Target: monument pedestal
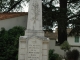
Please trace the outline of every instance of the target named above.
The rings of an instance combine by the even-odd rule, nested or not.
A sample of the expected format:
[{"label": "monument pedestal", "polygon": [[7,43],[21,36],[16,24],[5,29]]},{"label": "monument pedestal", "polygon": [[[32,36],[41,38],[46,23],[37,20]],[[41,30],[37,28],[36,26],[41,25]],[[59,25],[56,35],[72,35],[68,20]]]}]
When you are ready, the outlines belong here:
[{"label": "monument pedestal", "polygon": [[25,32],[25,36],[32,36],[30,35],[40,36],[44,37],[44,31],[40,30],[26,30]]},{"label": "monument pedestal", "polygon": [[48,49],[49,43],[49,39],[48,41],[45,37],[41,37],[33,35],[28,37],[26,36],[20,36],[19,41],[19,53],[18,57],[19,59],[17,60],[48,60],[48,55],[49,47]]}]

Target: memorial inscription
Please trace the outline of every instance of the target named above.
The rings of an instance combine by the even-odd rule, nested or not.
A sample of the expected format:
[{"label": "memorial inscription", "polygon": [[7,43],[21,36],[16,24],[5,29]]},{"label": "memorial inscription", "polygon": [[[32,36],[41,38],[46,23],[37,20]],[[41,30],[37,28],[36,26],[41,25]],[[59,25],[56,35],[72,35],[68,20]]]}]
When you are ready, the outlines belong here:
[{"label": "memorial inscription", "polygon": [[28,47],[28,60],[40,60],[39,57],[40,59],[40,55],[41,49],[40,51],[41,45],[39,42],[41,41],[37,40],[32,39],[34,40],[29,40],[28,44],[29,42]]}]

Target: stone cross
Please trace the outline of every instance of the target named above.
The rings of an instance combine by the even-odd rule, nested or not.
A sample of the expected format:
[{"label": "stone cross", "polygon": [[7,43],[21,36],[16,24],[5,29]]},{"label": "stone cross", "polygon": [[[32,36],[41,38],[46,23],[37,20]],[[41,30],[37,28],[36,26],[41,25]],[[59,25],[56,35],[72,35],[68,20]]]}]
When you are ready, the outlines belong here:
[{"label": "stone cross", "polygon": [[27,30],[42,30],[42,0],[30,0],[29,8],[28,17],[27,26]]}]

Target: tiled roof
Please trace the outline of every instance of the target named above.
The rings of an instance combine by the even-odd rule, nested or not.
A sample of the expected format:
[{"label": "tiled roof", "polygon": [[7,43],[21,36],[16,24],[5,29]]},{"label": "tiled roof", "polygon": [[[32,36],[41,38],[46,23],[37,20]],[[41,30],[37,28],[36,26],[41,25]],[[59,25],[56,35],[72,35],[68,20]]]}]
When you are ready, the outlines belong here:
[{"label": "tiled roof", "polygon": [[57,39],[58,37],[58,33],[55,33],[47,32],[43,35],[45,35],[45,37],[47,37],[51,39]]},{"label": "tiled roof", "polygon": [[0,13],[0,20],[2,20],[12,18],[20,16],[23,16],[29,14],[26,12],[12,12],[10,13]]},{"label": "tiled roof", "polygon": [[[58,37],[58,33],[57,28],[55,33],[54,33],[46,31],[44,35],[46,36],[44,37],[47,37],[51,39],[57,39]],[[69,34],[70,33],[72,29],[70,28],[67,29],[67,34]]]}]

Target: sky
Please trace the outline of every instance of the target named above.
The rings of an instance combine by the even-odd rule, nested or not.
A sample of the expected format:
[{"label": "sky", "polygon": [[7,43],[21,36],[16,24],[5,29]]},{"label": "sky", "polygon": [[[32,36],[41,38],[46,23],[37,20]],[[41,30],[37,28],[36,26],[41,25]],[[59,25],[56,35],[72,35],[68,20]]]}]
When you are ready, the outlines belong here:
[{"label": "sky", "polygon": [[29,2],[28,4],[25,0],[22,4],[21,2],[21,6],[23,7],[22,11],[24,12],[28,12],[29,8],[28,10],[29,6]]}]

